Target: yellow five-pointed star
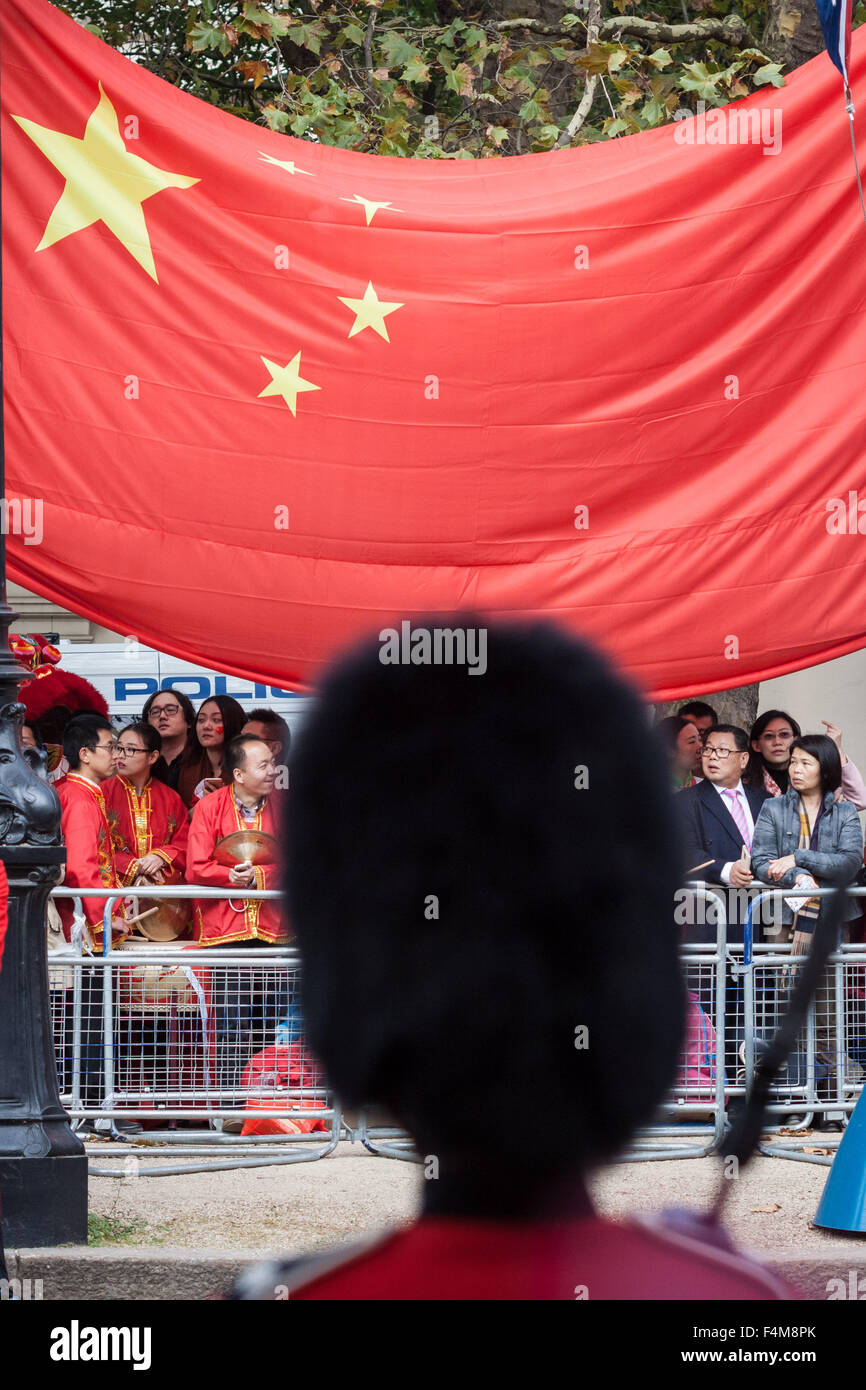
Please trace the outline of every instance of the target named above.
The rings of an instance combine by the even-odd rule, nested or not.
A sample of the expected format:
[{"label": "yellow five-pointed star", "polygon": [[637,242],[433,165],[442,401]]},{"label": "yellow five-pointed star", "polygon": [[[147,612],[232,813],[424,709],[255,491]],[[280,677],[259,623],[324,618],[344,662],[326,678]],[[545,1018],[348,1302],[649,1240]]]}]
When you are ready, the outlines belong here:
[{"label": "yellow five-pointed star", "polygon": [[48,248],[68,236],[101,220],[149,275],[158,282],[142,204],[149,197],[168,188],[189,188],[200,179],[163,171],[125,148],[119,129],[116,111],[99,83],[100,102],[88,118],[83,139],[71,136],[18,116],[13,117],[51,163],[62,173],[67,183],[52,212],[36,251]]},{"label": "yellow five-pointed star", "polygon": [[280,160],[264,152],[260,152],[261,159],[284,169],[291,174],[302,174],[310,176],[315,176],[309,171],[303,169],[298,166],[292,161]]},{"label": "yellow five-pointed star", "polygon": [[389,209],[395,211],[403,211],[397,208],[394,208],[390,202],[377,202],[365,198],[360,195],[356,194],[351,198],[343,197],[339,200],[356,203],[364,206],[366,221],[366,225],[370,225],[376,212],[382,209]]},{"label": "yellow five-pointed star", "polygon": [[369,282],[362,299],[346,298],[339,296],[340,301],[349,307],[355,314],[355,320],[348,334],[350,338],[369,326],[387,342],[390,341],[384,320],[387,315],[404,306],[402,303],[380,301],[371,282]]},{"label": "yellow five-pointed star", "polygon": [[297,413],[297,397],[301,392],[320,390],[319,386],[307,381],[300,376],[300,366],[301,352],[300,350],[284,368],[262,356],[261,359],[272,376],[271,382],[259,393],[259,397],[281,395],[295,418]]}]

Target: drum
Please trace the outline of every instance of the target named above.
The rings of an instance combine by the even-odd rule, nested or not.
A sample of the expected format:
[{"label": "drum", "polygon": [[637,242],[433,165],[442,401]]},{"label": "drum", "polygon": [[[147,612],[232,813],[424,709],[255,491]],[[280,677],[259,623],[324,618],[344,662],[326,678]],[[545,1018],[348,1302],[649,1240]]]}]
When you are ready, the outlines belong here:
[{"label": "drum", "polygon": [[178,955],[178,965],[161,962],[135,964],[125,968],[118,968],[116,975],[117,1001],[120,1008],[129,1012],[169,1012],[173,1007],[180,1012],[197,1011],[199,1006],[196,993],[188,974],[181,968],[180,955],[185,948],[180,941],[156,942],[132,938],[124,941],[115,948],[117,953],[135,952],[144,956],[156,953]]},{"label": "drum", "polygon": [[153,942],[166,943],[174,940],[182,935],[191,918],[192,902],[188,899],[150,899],[145,896],[148,881],[136,878],[132,887],[138,891],[125,899],[126,910],[124,915],[132,917],[144,914],[143,918],[137,925],[138,931]]}]

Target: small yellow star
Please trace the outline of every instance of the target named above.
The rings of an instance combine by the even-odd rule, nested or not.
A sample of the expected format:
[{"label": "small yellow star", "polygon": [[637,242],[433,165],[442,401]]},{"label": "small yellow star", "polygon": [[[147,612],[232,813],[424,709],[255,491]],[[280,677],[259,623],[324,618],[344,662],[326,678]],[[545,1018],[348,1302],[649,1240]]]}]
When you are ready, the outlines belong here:
[{"label": "small yellow star", "polygon": [[292,161],[280,160],[264,152],[260,152],[260,159],[282,168],[291,174],[302,174],[315,177],[311,172],[303,169],[298,166]]},{"label": "small yellow star", "polygon": [[273,378],[264,389],[258,393],[258,397],[281,396],[295,417],[297,413],[297,397],[302,392],[321,390],[319,386],[307,381],[300,376],[301,351],[284,367],[262,356],[261,359]]},{"label": "small yellow star", "polygon": [[101,220],[154,281],[158,281],[142,204],[148,197],[170,188],[189,188],[200,179],[163,171],[126,149],[120,133],[116,111],[99,83],[100,102],[88,118],[83,139],[44,127],[24,117],[12,117],[66,179],[65,187],[52,212],[36,252],[45,249]]},{"label": "small yellow star", "polygon": [[349,338],[369,327],[379,334],[386,342],[390,341],[384,320],[387,315],[404,306],[402,303],[380,301],[371,282],[368,282],[363,299],[346,298],[339,296],[340,301],[349,307],[355,314],[355,320],[348,334]]},{"label": "small yellow star", "polygon": [[382,209],[389,209],[395,211],[403,211],[400,209],[394,208],[390,202],[376,202],[365,198],[355,193],[352,198],[344,197],[339,200],[360,204],[364,207],[366,219],[366,225],[370,225],[376,212]]}]

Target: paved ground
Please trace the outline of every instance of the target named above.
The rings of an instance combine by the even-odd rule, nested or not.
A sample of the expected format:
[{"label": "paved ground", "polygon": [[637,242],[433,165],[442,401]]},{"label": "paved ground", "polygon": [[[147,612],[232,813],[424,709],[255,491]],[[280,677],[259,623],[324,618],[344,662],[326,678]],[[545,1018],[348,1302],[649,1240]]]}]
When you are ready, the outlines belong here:
[{"label": "paved ground", "polygon": [[[147,1178],[90,1178],[90,1212],[108,1219],[107,1230],[124,1221],[135,1227],[126,1238],[131,1245],[158,1243],[173,1247],[300,1251],[319,1248],[384,1226],[411,1219],[418,1207],[424,1171],[416,1165],[371,1156],[360,1146],[341,1144],[334,1155],[319,1162],[283,1167]],[[811,1224],[829,1169],[782,1159],[757,1158],[730,1187],[726,1223],[738,1242],[759,1252],[813,1251],[826,1255],[851,1249],[851,1241],[814,1229]],[[716,1159],[699,1159],[616,1165],[596,1177],[591,1188],[601,1212],[612,1216],[678,1205],[706,1206],[719,1182],[720,1166]]]}]

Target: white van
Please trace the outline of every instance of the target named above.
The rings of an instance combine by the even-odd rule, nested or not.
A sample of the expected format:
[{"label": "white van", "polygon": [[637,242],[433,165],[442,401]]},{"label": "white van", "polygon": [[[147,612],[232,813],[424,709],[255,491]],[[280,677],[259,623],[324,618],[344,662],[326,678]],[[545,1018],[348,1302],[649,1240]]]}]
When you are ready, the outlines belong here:
[{"label": "white van", "polygon": [[133,641],[126,643],[80,644],[64,639],[57,644],[62,653],[60,666],[87,679],[106,698],[112,722],[119,727],[139,716],[149,695],[163,689],[178,689],[185,693],[197,709],[208,696],[223,694],[231,695],[246,709],[265,707],[276,710],[288,721],[294,735],[311,703],[311,697],[226,675],[167,655]]}]

